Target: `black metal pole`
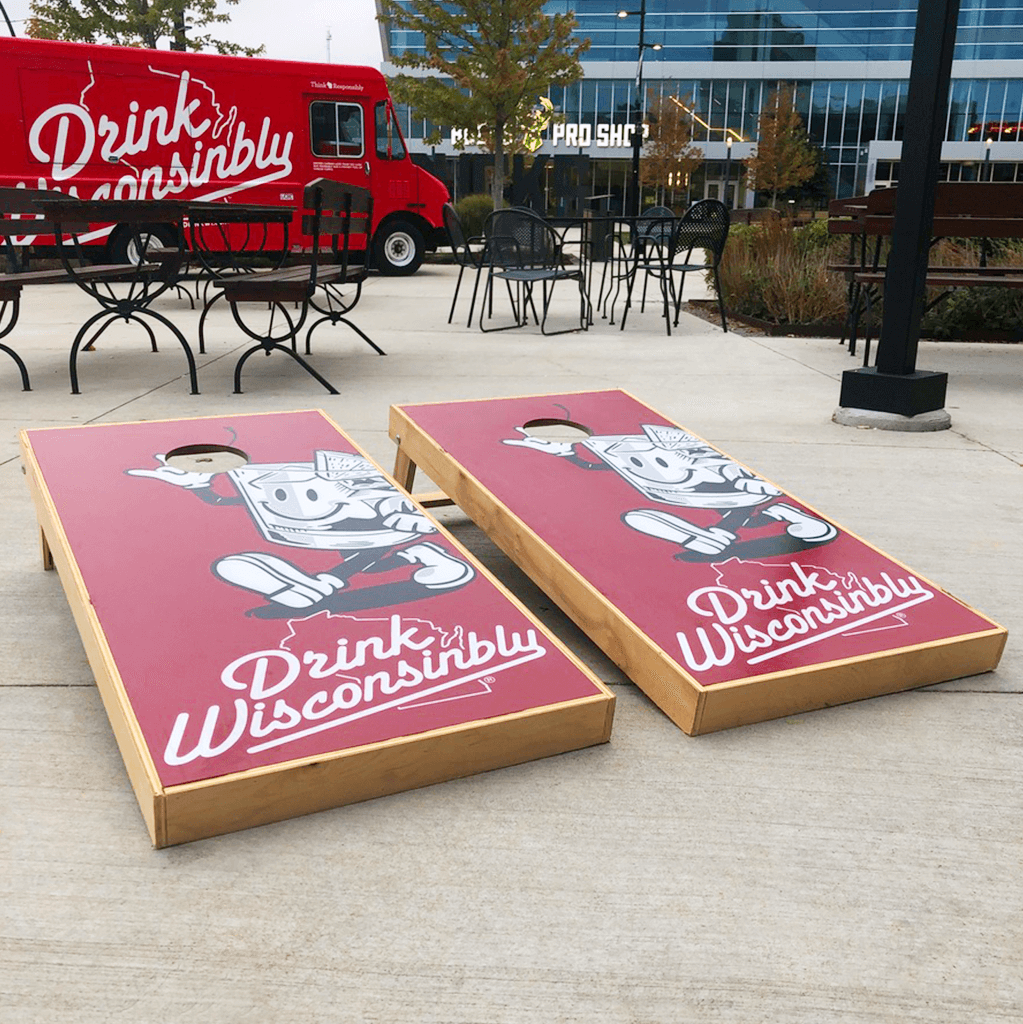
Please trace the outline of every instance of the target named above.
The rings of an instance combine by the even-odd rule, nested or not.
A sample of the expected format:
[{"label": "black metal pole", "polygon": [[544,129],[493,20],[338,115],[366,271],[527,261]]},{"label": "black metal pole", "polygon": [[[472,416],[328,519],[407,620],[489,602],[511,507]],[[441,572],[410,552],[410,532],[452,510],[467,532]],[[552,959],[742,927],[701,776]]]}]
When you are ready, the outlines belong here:
[{"label": "black metal pole", "polygon": [[922,0],[918,10],[909,85],[896,208],[885,286],[885,303],[876,367],[844,372],[839,406],[912,416],[943,409],[948,374],[915,370],[934,212],[934,202],[947,109],[950,78],[960,0]]},{"label": "black metal pole", "polygon": [[633,147],[631,177],[632,183],[630,202],[630,216],[638,216],[640,209],[640,157],[642,144],[643,116],[643,71],[645,19],[646,0],[641,0],[639,15],[640,19],[639,30],[635,105],[632,143]]}]

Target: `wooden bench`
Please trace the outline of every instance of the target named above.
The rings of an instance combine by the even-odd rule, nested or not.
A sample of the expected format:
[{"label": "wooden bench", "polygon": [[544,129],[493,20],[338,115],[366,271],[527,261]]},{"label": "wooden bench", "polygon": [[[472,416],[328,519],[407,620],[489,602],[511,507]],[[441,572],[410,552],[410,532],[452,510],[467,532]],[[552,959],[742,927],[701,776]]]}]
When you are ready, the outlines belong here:
[{"label": "wooden bench", "polygon": [[[372,195],[369,190],[321,178],[309,183],[304,189],[302,231],[314,239],[309,263],[267,272],[257,272],[215,282],[230,305],[235,322],[256,344],[241,354],[235,368],[235,393],[241,393],[241,371],[248,358],[257,352],[283,351],[334,395],[338,390],[297,353],[297,334],[305,325],[311,309],[321,315],[309,327],[306,334],[306,354],[312,332],[322,322],[346,323],[381,356],[386,353],[346,316],[358,301],[367,271],[365,263],[357,263],[352,255],[360,250],[353,243],[360,239],[367,247],[372,223]],[[274,336],[272,318],[268,329],[258,331],[245,322],[239,309],[241,303],[266,303],[281,310],[287,324],[286,334]],[[294,321],[288,316],[283,303],[301,303],[300,316]],[[354,295],[342,296],[335,288],[342,284],[356,285]],[[318,288],[327,294],[326,306],[316,297]]]}]

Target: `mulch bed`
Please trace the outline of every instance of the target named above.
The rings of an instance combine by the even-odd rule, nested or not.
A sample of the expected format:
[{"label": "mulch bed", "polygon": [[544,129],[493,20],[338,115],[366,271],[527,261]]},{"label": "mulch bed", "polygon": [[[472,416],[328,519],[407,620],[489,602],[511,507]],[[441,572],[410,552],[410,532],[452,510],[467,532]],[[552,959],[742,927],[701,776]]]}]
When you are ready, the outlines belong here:
[{"label": "mulch bed", "polygon": [[[813,324],[781,324],[726,310],[726,314],[730,327],[733,323],[740,324],[754,333],[775,337],[808,337],[843,338],[843,322],[824,322]],[[1023,330],[1012,331],[988,329],[964,331],[954,338],[920,338],[925,341],[958,341],[1006,344],[1023,344]],[[687,302],[685,308],[692,314],[708,322],[719,324],[720,318],[716,300],[694,299]]]}]

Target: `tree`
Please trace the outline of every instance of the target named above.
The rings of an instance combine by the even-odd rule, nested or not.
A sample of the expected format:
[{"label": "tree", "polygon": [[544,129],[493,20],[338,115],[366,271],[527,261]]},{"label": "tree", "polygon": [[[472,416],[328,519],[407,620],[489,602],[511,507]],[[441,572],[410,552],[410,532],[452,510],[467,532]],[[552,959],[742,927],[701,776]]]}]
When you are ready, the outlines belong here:
[{"label": "tree", "polygon": [[[401,74],[390,80],[394,98],[411,106],[415,114],[437,125],[458,129],[494,154],[493,197],[496,209],[503,205],[505,154],[528,150],[537,124],[537,105],[551,85],[568,85],[583,77],[579,58],[590,43],[572,38],[576,24],[573,14],[544,14],[545,0],[424,0],[381,0],[380,20],[395,28],[422,35],[424,42],[423,52],[412,51],[391,58],[396,67],[423,69],[429,74],[421,78]],[[435,144],[441,138],[438,127],[425,140]],[[468,139],[454,144],[461,150]]]},{"label": "tree", "polygon": [[794,90],[785,85],[770,94],[760,112],[757,148],[746,161],[751,186],[759,191],[770,192],[772,196],[771,207],[776,208],[779,193],[798,186],[814,177],[818,164],[818,152],[809,141],[802,119],[794,106]]},{"label": "tree", "polygon": [[[263,52],[264,47],[250,48],[215,38],[211,34],[195,35],[193,31],[230,21],[230,14],[217,12],[217,0],[31,0],[30,9],[32,16],[26,25],[29,37],[92,43],[108,43],[120,46],[158,48],[161,39],[169,40],[168,48],[175,50],[197,50],[213,49],[222,54],[254,56]],[[237,4],[240,0],[224,0],[229,5]]]},{"label": "tree", "polygon": [[692,116],[688,108],[689,98],[680,101],[677,97],[665,96],[656,97],[650,92],[647,106],[650,134],[644,145],[640,166],[640,184],[657,188],[659,199],[663,199],[666,190],[680,189],[701,164],[705,155],[701,148],[692,145],[693,127]]}]

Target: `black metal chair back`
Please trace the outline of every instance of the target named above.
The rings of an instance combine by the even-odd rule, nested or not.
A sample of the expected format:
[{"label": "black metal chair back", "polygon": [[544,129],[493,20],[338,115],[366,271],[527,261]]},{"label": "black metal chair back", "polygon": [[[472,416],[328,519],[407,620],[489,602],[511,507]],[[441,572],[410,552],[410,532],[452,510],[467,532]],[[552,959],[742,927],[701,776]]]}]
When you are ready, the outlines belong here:
[{"label": "black metal chair back", "polygon": [[313,236],[312,263],[309,281],[309,296],[313,294],[317,286],[317,270],[323,256],[323,237],[329,238],[329,248],[333,258],[328,262],[343,267],[342,279],[351,282],[359,273],[352,270],[356,253],[360,253],[362,276],[366,273],[372,225],[373,198],[370,190],[320,177],[307,184],[304,190],[304,205],[309,212],[303,216],[303,233]]},{"label": "black metal chair back", "polygon": [[471,322],[479,280],[479,275],[484,262],[485,249],[481,248],[475,250],[471,247],[474,242],[483,243],[483,238],[468,238],[456,209],[451,203],[444,203],[442,210],[443,221],[456,263],[459,267],[459,272],[449,314],[448,323],[452,322],[456,304],[464,271],[467,267],[477,270],[477,275],[467,322],[467,327]]},{"label": "black metal chair back", "polygon": [[674,225],[674,211],[664,206],[654,206],[642,211],[636,223],[636,231],[637,239],[641,242],[651,241],[657,244],[667,243],[672,236]]},{"label": "black metal chair back", "polygon": [[672,247],[672,263],[687,262],[694,249],[702,249],[711,253],[711,259],[704,262],[708,269],[717,267],[723,253],[730,226],[730,215],[727,207],[719,200],[707,199],[695,202],[677,222]]},{"label": "black metal chair back", "polygon": [[537,214],[527,209],[510,208],[493,211],[488,217],[485,228],[490,264],[507,269],[530,270],[552,270],[560,265],[560,242],[557,234],[552,227]]},{"label": "black metal chair back", "polygon": [[456,209],[451,203],[444,203],[442,210],[443,221],[456,262],[463,266],[475,266],[477,262],[471,249]]},{"label": "black metal chair back", "polygon": [[[727,332],[727,321],[718,270],[727,239],[730,225],[730,213],[724,203],[714,199],[706,199],[694,203],[678,222],[673,240],[670,270],[681,273],[683,280],[686,272],[692,270],[707,270],[712,273],[723,330]],[[674,298],[676,327],[678,322],[682,296],[681,282]],[[697,249],[704,250],[711,258],[697,261],[692,261],[692,252]]]},{"label": "black metal chair back", "polygon": [[[575,280],[578,285],[580,301],[580,325],[567,330],[585,330],[588,324],[589,302],[585,287],[585,276],[580,266],[566,266],[562,258],[562,241],[555,229],[539,215],[528,209],[515,207],[497,210],[490,214],[485,225],[486,240],[484,262],[489,275],[483,298],[485,309],[480,321],[481,330],[488,330],[483,324],[487,309],[492,308],[492,290],[495,277],[504,280],[509,288],[515,320],[514,324],[490,330],[501,330],[525,325],[530,309],[544,334],[561,334],[566,330],[547,331],[546,323],[554,286],[560,280]],[[536,284],[541,285],[543,307],[542,318],[538,316],[533,299],[533,291]],[[511,296],[511,284],[518,285],[519,300]]]}]

